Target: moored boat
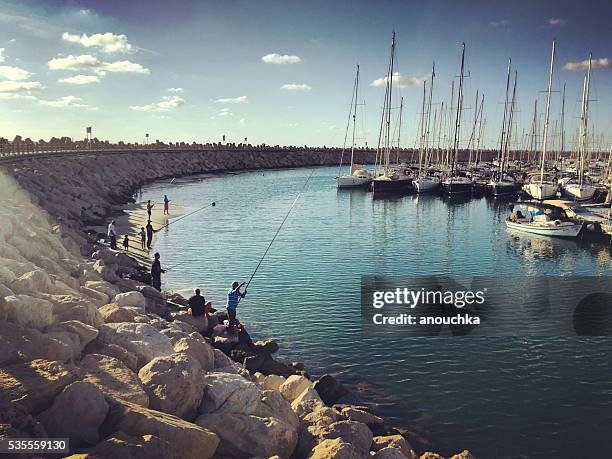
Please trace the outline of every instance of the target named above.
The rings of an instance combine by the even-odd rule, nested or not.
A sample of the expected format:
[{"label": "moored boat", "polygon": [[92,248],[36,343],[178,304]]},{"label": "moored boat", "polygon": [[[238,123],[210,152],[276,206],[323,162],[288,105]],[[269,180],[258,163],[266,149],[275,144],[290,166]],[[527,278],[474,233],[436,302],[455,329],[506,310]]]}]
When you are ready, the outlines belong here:
[{"label": "moored boat", "polygon": [[512,214],[506,221],[507,228],[513,230],[533,234],[555,237],[573,238],[577,237],[583,227],[584,224],[575,219],[576,214],[569,206],[565,205],[563,201],[553,200],[540,202],[522,202],[516,203],[513,207]]}]

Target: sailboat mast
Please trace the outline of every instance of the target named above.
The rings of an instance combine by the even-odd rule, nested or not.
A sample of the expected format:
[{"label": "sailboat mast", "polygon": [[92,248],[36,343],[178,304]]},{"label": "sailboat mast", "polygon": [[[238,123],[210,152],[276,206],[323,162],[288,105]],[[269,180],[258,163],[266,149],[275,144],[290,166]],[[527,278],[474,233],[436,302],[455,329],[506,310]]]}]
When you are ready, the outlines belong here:
[{"label": "sailboat mast", "polygon": [[357,67],[355,85],[355,89],[353,101],[352,128],[352,134],[351,157],[351,162],[350,173],[352,174],[353,170],[354,162],[355,136],[356,136],[356,116],[358,99],[359,81],[359,74],[360,68],[358,63]]},{"label": "sailboat mast", "polygon": [[503,172],[504,154],[504,149],[506,144],[505,140],[506,134],[506,124],[508,113],[508,107],[509,87],[510,83],[511,63],[511,57],[508,61],[507,74],[507,78],[505,98],[503,119],[502,124],[502,129],[500,141],[500,148],[498,158],[498,170],[500,177]]},{"label": "sailboat mast", "polygon": [[[433,62],[432,67],[431,80],[429,90],[428,101],[427,114],[426,131],[425,150],[425,154],[424,167],[427,167],[429,160],[428,158],[430,154],[430,129],[431,115],[432,97],[433,89],[435,74],[435,62]],[[435,118],[434,120],[434,131],[435,129]]]},{"label": "sailboat mast", "polygon": [[403,97],[401,97],[400,102],[400,107],[398,130],[397,148],[396,159],[396,163],[399,164],[399,154],[401,147],[401,134],[402,124],[403,102]]},{"label": "sailboat mast", "polygon": [[587,74],[585,75],[583,91],[581,122],[581,145],[579,151],[579,185],[582,186],[584,178],[584,171],[587,159],[588,143],[587,126],[588,128],[588,112],[590,84],[590,79],[592,60],[592,53],[590,53],[589,58]]},{"label": "sailboat mast", "polygon": [[549,122],[550,110],[550,106],[552,87],[552,82],[554,65],[555,55],[555,40],[553,40],[552,45],[551,58],[548,82],[547,95],[547,101],[545,115],[543,136],[542,153],[541,164],[540,179],[540,183],[543,183],[544,179],[545,166],[547,147],[547,142]]},{"label": "sailboat mast", "polygon": [[565,97],[566,83],[563,84],[562,101],[562,105],[560,125],[560,144],[561,154],[562,156],[565,148],[565,132],[564,128],[565,106]]},{"label": "sailboat mast", "polygon": [[459,143],[461,123],[461,116],[463,96],[464,68],[465,47],[465,43],[462,43],[461,66],[459,86],[456,118],[454,138],[453,153],[453,160],[451,172],[451,176],[455,171],[459,154]]},{"label": "sailboat mast", "polygon": [[476,139],[476,133],[478,117],[479,92],[477,88],[474,109],[474,114],[472,132],[470,137],[470,141],[468,146],[470,151],[469,150],[469,155],[468,166],[471,166],[472,162],[472,157],[474,156]]},{"label": "sailboat mast", "polygon": [[425,119],[425,112],[426,90],[426,81],[423,81],[423,85],[422,106],[420,119],[421,133],[420,137],[419,154],[419,175],[421,172],[424,157],[425,143],[426,132]]},{"label": "sailboat mast", "polygon": [[509,112],[508,123],[506,135],[505,149],[504,160],[501,171],[506,170],[508,165],[511,146],[511,139],[513,120],[513,115],[514,111],[516,94],[517,76],[517,71],[515,71],[514,83],[512,97]]},{"label": "sailboat mast", "polygon": [[387,81],[388,88],[386,108],[387,109],[386,116],[386,125],[385,148],[385,159],[384,172],[387,176],[389,172],[390,139],[391,111],[392,91],[393,83],[394,65],[395,43],[395,32],[393,31],[392,35],[391,52],[389,70]]}]

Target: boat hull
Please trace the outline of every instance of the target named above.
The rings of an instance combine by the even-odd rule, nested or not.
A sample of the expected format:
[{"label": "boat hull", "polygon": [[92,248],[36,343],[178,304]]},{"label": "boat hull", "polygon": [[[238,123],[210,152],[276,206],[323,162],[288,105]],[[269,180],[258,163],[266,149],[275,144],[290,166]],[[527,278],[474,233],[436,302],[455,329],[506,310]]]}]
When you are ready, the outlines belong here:
[{"label": "boat hull", "polygon": [[579,223],[574,223],[562,222],[558,225],[546,225],[544,226],[527,223],[512,222],[507,220],[506,223],[507,228],[513,230],[531,234],[534,234],[552,237],[573,238],[577,237],[581,230],[583,225]]},{"label": "boat hull", "polygon": [[406,179],[395,179],[397,180],[389,179],[378,179],[373,180],[371,184],[373,194],[392,194],[409,193],[413,191],[412,179]]},{"label": "boat hull", "polygon": [[487,183],[486,188],[488,193],[489,193],[493,196],[500,196],[512,194],[516,192],[517,188],[516,183],[512,182],[501,181],[499,182],[491,182]]},{"label": "boat hull", "polygon": [[525,191],[533,198],[537,200],[543,200],[552,198],[556,197],[558,191],[558,187],[556,184],[546,183],[530,183],[525,186]]},{"label": "boat hull", "polygon": [[596,191],[596,187],[589,185],[585,185],[581,186],[577,184],[570,184],[562,188],[562,195],[571,200],[578,201],[587,201],[593,199]]},{"label": "boat hull", "polygon": [[442,187],[445,193],[449,195],[457,195],[468,194],[472,192],[472,187],[473,185],[471,181],[467,181],[461,180],[460,181],[450,179],[452,180],[446,180],[442,183]]},{"label": "boat hull", "polygon": [[438,190],[440,186],[440,181],[438,178],[425,176],[426,177],[421,177],[412,181],[413,185],[416,192],[419,193],[434,192]]},{"label": "boat hull", "polygon": [[336,178],[337,184],[337,188],[364,188],[368,186],[372,180],[372,179],[366,177],[362,177],[350,175],[340,176]]}]

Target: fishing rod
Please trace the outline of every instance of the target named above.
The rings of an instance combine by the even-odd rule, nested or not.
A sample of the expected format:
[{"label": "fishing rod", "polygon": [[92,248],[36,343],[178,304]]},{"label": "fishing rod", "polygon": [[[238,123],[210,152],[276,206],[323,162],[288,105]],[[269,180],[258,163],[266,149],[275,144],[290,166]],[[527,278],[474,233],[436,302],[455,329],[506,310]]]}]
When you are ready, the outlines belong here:
[{"label": "fishing rod", "polygon": [[[156,232],[157,232],[167,227],[172,224],[174,224],[183,219],[207,208],[216,206],[216,202],[214,201],[213,201],[209,204],[207,204],[191,212],[176,219],[172,221],[167,223],[156,230]],[[227,197],[223,198],[217,202],[220,202],[225,200],[229,198]]]},{"label": "fishing rod", "polygon": [[262,256],[259,261],[245,286],[245,291],[247,290],[250,284],[265,258],[276,238],[277,237],[299,199],[302,194],[306,188],[311,178],[315,171],[315,169],[313,169],[307,179],[302,188],[294,200],[288,211],[275,233]]}]

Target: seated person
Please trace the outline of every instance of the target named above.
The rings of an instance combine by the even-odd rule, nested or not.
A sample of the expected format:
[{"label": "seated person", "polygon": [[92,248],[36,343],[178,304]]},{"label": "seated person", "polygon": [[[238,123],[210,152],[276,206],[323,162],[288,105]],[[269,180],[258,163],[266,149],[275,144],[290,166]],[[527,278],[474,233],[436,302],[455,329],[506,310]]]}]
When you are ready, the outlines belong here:
[{"label": "seated person", "polygon": [[188,299],[188,305],[189,303],[188,313],[194,317],[204,316],[208,317],[211,309],[211,302],[206,303],[205,298],[199,293],[201,293],[199,289],[195,289],[195,295]]}]

